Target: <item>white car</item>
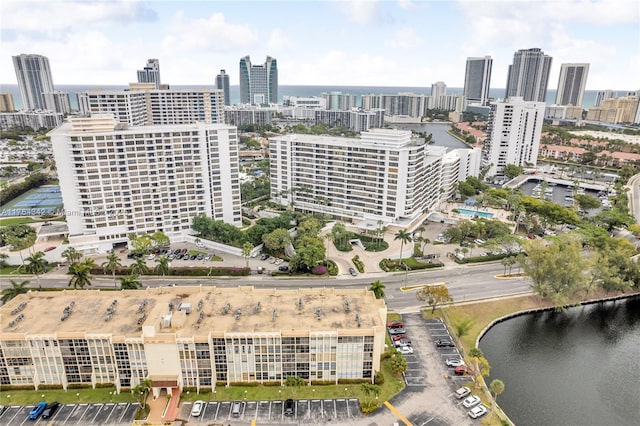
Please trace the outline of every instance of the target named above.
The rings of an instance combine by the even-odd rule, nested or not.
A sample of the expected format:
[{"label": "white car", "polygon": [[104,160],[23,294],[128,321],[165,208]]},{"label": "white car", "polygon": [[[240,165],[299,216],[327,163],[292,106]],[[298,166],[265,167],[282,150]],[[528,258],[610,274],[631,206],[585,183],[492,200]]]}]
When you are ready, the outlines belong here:
[{"label": "white car", "polygon": [[487,409],[484,405],[480,404],[472,408],[468,413],[469,417],[476,419],[480,417],[481,417],[487,413]]},{"label": "white car", "polygon": [[276,265],[279,265],[283,263],[285,261],[282,259],[277,259],[275,262]]},{"label": "white car", "polygon": [[156,257],[155,256],[154,254],[150,254],[148,257],[148,260],[152,260]]},{"label": "white car", "polygon": [[401,346],[397,348],[398,352],[399,352],[404,355],[413,354],[414,352],[413,348],[412,347],[407,345],[408,346]]},{"label": "white car", "polygon": [[197,417],[201,415],[203,407],[204,407],[204,402],[201,400],[197,400],[194,404],[191,411],[191,416],[193,417]]},{"label": "white car", "polygon": [[472,395],[467,397],[467,398],[463,400],[462,405],[466,408],[470,408],[480,403],[480,398],[474,395]]},{"label": "white car", "polygon": [[462,359],[458,358],[449,358],[445,360],[446,365],[449,367],[454,367],[463,366],[466,364],[465,363]]},{"label": "white car", "polygon": [[465,386],[460,388],[455,391],[455,395],[457,399],[461,399],[465,397],[471,393],[469,392],[471,392],[469,388]]}]

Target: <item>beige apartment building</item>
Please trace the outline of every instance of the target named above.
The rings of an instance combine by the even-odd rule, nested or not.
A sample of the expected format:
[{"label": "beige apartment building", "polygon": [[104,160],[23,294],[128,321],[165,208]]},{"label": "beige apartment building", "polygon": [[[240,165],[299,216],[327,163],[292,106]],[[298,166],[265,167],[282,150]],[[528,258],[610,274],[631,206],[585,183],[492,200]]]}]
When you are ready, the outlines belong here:
[{"label": "beige apartment building", "polygon": [[119,389],[134,387],[146,378],[150,379],[156,395],[163,389],[181,389],[186,386],[202,389],[239,382],[283,382],[287,376],[299,376],[309,382],[360,379],[374,380],[375,373],[380,369],[380,355],[384,349],[387,306],[369,290],[359,289],[313,288],[292,290],[257,289],[252,286],[221,288],[205,286],[179,286],[114,292],[95,290],[66,290],[59,293],[31,292],[19,296],[0,308],[0,385],[59,386],[113,384]]}]

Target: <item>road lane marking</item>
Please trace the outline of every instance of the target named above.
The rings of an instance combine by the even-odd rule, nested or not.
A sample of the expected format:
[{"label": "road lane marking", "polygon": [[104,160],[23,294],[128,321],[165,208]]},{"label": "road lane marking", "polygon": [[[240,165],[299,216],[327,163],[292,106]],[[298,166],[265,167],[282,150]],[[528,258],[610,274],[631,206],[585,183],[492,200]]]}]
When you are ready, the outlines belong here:
[{"label": "road lane marking", "polygon": [[407,426],[413,426],[413,424],[403,415],[390,403],[386,401],[385,400],[384,405],[394,414]]}]

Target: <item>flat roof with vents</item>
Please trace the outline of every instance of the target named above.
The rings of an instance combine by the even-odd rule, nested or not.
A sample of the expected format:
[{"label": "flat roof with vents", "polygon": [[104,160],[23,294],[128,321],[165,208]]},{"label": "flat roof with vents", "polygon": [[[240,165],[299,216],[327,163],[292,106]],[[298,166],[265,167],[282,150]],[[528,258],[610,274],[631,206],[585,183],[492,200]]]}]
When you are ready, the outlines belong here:
[{"label": "flat roof with vents", "polygon": [[56,335],[61,336],[90,333],[129,337],[141,337],[144,328],[145,336],[167,333],[175,334],[177,338],[214,335],[222,336],[226,333],[283,332],[326,330],[333,331],[384,328],[387,308],[383,300],[378,300],[370,290],[362,289],[315,288],[291,289],[257,289],[252,286],[225,288],[206,286],[152,287],[144,290],[103,291],[97,290],[66,290],[58,292],[41,292],[33,291],[15,298],[0,308],[0,338],[15,338],[16,334],[25,335]]}]

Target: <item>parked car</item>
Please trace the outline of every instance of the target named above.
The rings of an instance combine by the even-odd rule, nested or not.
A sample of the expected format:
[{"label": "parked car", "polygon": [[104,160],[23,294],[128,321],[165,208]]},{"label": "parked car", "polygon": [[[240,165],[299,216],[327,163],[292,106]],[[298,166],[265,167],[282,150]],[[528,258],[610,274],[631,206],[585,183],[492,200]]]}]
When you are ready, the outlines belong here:
[{"label": "parked car", "polygon": [[240,417],[242,404],[241,403],[240,401],[236,401],[232,403],[232,407],[231,411],[232,417]]},{"label": "parked car", "polygon": [[469,417],[476,419],[480,417],[481,417],[487,413],[487,408],[483,405],[481,404],[474,407],[468,412]]},{"label": "parked car", "polygon": [[148,255],[148,260],[152,260],[156,257],[155,254],[152,254]]},{"label": "parked car", "polygon": [[294,414],[294,403],[293,399],[288,399],[285,401],[284,410],[284,415],[287,416],[293,416]]},{"label": "parked car", "polygon": [[278,270],[283,272],[287,272],[289,271],[289,267],[285,265],[283,265],[278,267]]},{"label": "parked car", "polygon": [[474,395],[469,396],[463,400],[462,405],[466,408],[470,408],[480,403],[480,398]]},{"label": "parked car", "polygon": [[28,417],[30,420],[34,420],[38,419],[38,418],[46,408],[48,404],[44,401],[40,401],[42,402],[37,403],[34,408],[30,411]]},{"label": "parked car", "polygon": [[197,255],[193,254],[195,255],[191,255],[190,258],[190,260],[195,260],[197,259]]},{"label": "parked car", "polygon": [[170,254],[166,257],[170,260],[171,260],[175,259],[175,255],[174,254]]},{"label": "parked car", "polygon": [[282,259],[278,259],[275,261],[275,265],[279,265],[283,263],[285,261]]},{"label": "parked car", "polygon": [[401,322],[396,321],[392,321],[387,323],[387,328],[404,328],[404,324]]},{"label": "parked car", "polygon": [[459,358],[449,358],[445,360],[445,364],[449,367],[453,367],[464,366],[465,364],[463,360]]},{"label": "parked car", "polygon": [[465,397],[470,394],[471,391],[470,390],[468,387],[464,386],[456,390],[454,394],[457,399],[461,399]]},{"label": "parked car", "polygon": [[403,340],[407,340],[408,338],[408,336],[404,333],[402,334],[397,334],[391,335],[391,339],[394,341]]},{"label": "parked car", "polygon": [[188,249],[184,248],[185,249],[182,249],[180,253],[183,255],[187,254],[188,253]]},{"label": "parked car", "polygon": [[191,411],[191,416],[196,417],[200,416],[202,412],[202,410],[204,406],[204,402],[201,400],[197,400],[194,404]]},{"label": "parked car", "polygon": [[388,330],[390,335],[405,334],[406,332],[407,331],[403,328],[389,328]]},{"label": "parked car", "polygon": [[173,253],[173,254],[177,256],[179,254],[181,254],[182,250],[180,249],[175,249]]},{"label": "parked car", "polygon": [[198,254],[196,258],[196,260],[202,260],[204,259],[204,255],[202,254]]},{"label": "parked car", "polygon": [[44,252],[48,252],[56,249],[56,247],[54,246],[50,246],[52,247],[48,247],[43,250]]},{"label": "parked car", "polygon": [[353,268],[349,268],[349,272],[351,275],[352,276],[357,276],[358,274],[358,272]]},{"label": "parked car", "polygon": [[404,346],[401,346],[397,348],[398,352],[399,352],[404,355],[413,354],[414,352],[412,346],[408,345]]},{"label": "parked car", "polygon": [[472,374],[473,372],[470,368],[465,366],[466,365],[463,365],[456,367],[454,371],[455,375],[459,375]]},{"label": "parked car", "polygon": [[259,258],[263,261],[267,260],[270,256],[268,254],[264,254]]},{"label": "parked car", "polygon": [[208,253],[205,257],[204,255],[204,260],[207,261],[211,259],[213,257],[209,254]]},{"label": "parked car", "polygon": [[46,409],[43,411],[42,416],[43,419],[47,419],[53,416],[59,407],[61,405],[57,402],[51,402],[53,403],[47,405]]},{"label": "parked car", "polygon": [[437,339],[436,342],[436,346],[439,347],[453,347],[455,346],[453,342],[451,340],[447,339]]}]

